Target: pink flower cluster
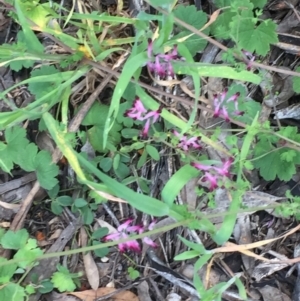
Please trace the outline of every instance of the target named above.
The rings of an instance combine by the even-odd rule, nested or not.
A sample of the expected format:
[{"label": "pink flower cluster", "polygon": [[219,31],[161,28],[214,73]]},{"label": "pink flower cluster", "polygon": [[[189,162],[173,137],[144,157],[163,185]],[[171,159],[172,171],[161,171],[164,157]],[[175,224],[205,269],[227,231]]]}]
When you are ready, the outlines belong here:
[{"label": "pink flower cluster", "polygon": [[166,54],[159,54],[153,55],[153,42],[150,38],[148,41],[148,45],[147,52],[149,60],[147,64],[148,67],[151,73],[152,72],[160,76],[160,78],[164,78],[168,76],[174,77],[174,71],[172,66],[171,61],[179,59],[178,53],[177,50],[177,45],[174,45],[173,49],[168,53]]},{"label": "pink flower cluster", "polygon": [[226,88],[220,95],[216,94],[215,93],[213,102],[214,108],[214,117],[221,117],[225,118],[226,121],[229,121],[229,115],[226,107],[226,103],[233,101],[235,106],[235,114],[241,116],[245,113],[244,112],[238,110],[238,102],[237,100],[240,95],[240,93],[238,92],[226,100],[227,92],[228,94],[228,89]]},{"label": "pink flower cluster", "polygon": [[182,150],[187,151],[191,149],[201,149],[202,147],[200,144],[200,137],[192,137],[188,138],[187,134],[186,136],[185,134],[180,137],[180,134],[175,130],[174,129],[173,134],[177,137],[179,137],[179,143],[177,146],[182,149]]},{"label": "pink flower cluster", "polygon": [[144,139],[148,136],[149,128],[150,130],[150,125],[156,123],[159,118],[161,113],[162,107],[155,111],[149,111],[147,114],[147,111],[143,105],[143,104],[139,98],[137,98],[133,103],[133,107],[128,110],[124,113],[124,116],[127,117],[131,118],[134,120],[145,121],[146,119],[146,122],[143,129],[142,130],[141,135]]},{"label": "pink flower cluster", "polygon": [[[143,233],[146,229],[143,225],[132,225],[133,221],[133,219],[128,219],[117,228],[117,232],[110,234],[105,237],[104,236],[104,241],[116,241],[120,239],[124,239],[129,237],[129,235],[134,234],[139,234]],[[118,244],[118,249],[119,247],[120,252],[131,251],[138,252],[142,251],[140,245],[137,240],[131,240],[126,242]],[[155,248],[157,245],[155,242],[148,237],[143,237],[143,242]],[[155,224],[155,221],[152,221],[148,227],[148,230],[152,230]]]},{"label": "pink flower cluster", "polygon": [[204,182],[209,182],[210,184],[210,191],[211,191],[215,190],[218,186],[218,180],[222,180],[224,176],[226,177],[230,177],[230,173],[229,171],[231,166],[233,162],[233,158],[228,158],[230,159],[224,160],[222,162],[222,166],[220,167],[205,165],[198,163],[191,163],[192,166],[200,170],[205,172],[203,177],[202,180]]},{"label": "pink flower cluster", "polygon": [[242,50],[243,53],[247,58],[249,60],[247,64],[247,70],[250,71],[252,67],[252,63],[254,62],[255,58],[255,56],[251,53],[245,50]]}]

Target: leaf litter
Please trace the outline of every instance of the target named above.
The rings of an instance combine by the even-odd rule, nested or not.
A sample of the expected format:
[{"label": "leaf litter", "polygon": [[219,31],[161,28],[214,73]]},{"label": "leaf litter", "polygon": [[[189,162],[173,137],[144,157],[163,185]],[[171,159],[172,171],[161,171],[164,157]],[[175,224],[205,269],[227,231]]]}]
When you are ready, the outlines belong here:
[{"label": "leaf litter", "polygon": [[[189,208],[200,209],[203,222],[208,218],[207,228],[213,226],[216,231],[226,220],[226,215],[237,214],[233,237],[219,248],[206,233],[201,231],[188,231],[182,227],[148,236],[160,243],[155,251],[162,261],[156,267],[148,266],[150,261],[145,254],[149,246],[142,243],[142,254],[119,255],[116,248],[111,247],[108,257],[110,265],[106,275],[99,276],[99,265],[102,259],[96,256],[94,252],[83,252],[79,260],[74,254],[67,256],[61,261],[57,258],[44,260],[30,271],[24,282],[30,284],[32,275],[36,273],[40,281],[51,277],[60,261],[73,273],[83,272],[88,287],[82,286],[82,291],[68,293],[83,300],[99,300],[105,296],[115,300],[167,300],[188,299],[188,295],[175,283],[183,274],[184,267],[190,265],[194,267],[195,261],[187,259],[181,266],[172,258],[188,248],[177,237],[181,236],[191,239],[195,234],[198,238],[198,245],[202,244],[216,256],[198,270],[206,289],[239,276],[242,271],[245,279],[250,280],[246,289],[250,300],[260,300],[255,295],[258,291],[264,300],[273,300],[280,296],[281,300],[299,300],[297,292],[291,293],[291,282],[299,283],[294,274],[284,279],[281,287],[276,288],[281,269],[285,271],[291,266],[294,246],[299,239],[292,214],[280,214],[275,210],[287,197],[272,195],[269,188],[276,176],[289,183],[290,174],[298,172],[285,165],[286,173],[283,177],[281,170],[261,170],[260,163],[253,163],[260,171],[260,176],[247,170],[244,175],[252,178],[254,186],[259,186],[260,191],[247,190],[241,200],[243,210],[236,212],[228,210],[232,205],[232,187],[221,187],[223,178],[200,178],[190,180],[189,185],[184,185],[186,192],[176,197],[176,202],[181,205],[188,204]],[[14,214],[18,212],[11,225],[11,230],[26,229],[33,235],[41,230],[46,233],[45,243],[53,244],[50,248],[46,247],[44,252],[49,253],[90,245],[89,228],[96,220],[103,227],[114,225],[115,229],[125,220],[133,216],[147,228],[151,222],[150,217],[135,210],[122,195],[114,191],[92,188],[96,201],[93,205],[79,201],[84,194],[74,176],[68,162],[64,161],[57,148],[48,153],[35,145],[37,132],[41,133],[47,128],[44,124],[37,125],[27,121],[35,116],[27,112],[25,117],[18,120],[14,127],[5,128],[5,123],[1,123],[5,145],[0,145],[1,163],[4,181],[1,185],[0,218],[11,221]],[[133,155],[133,160],[141,159],[138,170],[127,155],[113,156],[117,145],[124,142],[121,130],[126,125],[120,116],[112,127],[105,147],[102,137],[111,99],[109,86],[93,95],[98,83],[99,69],[88,71],[87,76],[72,87],[72,94],[68,95],[72,100],[71,116],[75,111],[80,121],[75,131],[82,125],[88,127],[87,134],[89,143],[97,153],[94,159],[101,163],[104,158],[98,153],[110,152],[112,164],[105,169],[120,182],[128,184],[136,183],[134,187],[139,192],[144,191],[149,183],[151,196],[159,197],[167,180],[181,168],[181,158],[170,148],[163,152],[156,145],[142,144]],[[251,102],[247,103],[245,112],[235,109],[242,104],[236,97],[227,111],[218,105],[213,106],[213,94],[225,92],[224,88],[233,84],[232,92],[240,83],[221,78],[218,82],[219,91],[212,91],[214,85],[207,85],[207,95],[211,95],[206,102],[206,108],[197,113],[195,121],[208,131],[223,123],[215,139],[228,151],[242,141],[236,136],[237,144],[229,140],[230,131],[234,132],[236,124],[231,123],[234,113],[240,112],[238,121],[248,124],[257,108]],[[24,102],[25,107],[28,94],[36,100],[55,92],[55,97],[64,97],[58,88],[65,80],[54,66],[38,66],[27,76],[24,68],[34,66],[32,61],[24,59],[11,64],[10,68],[0,67],[15,75],[19,72],[26,79],[34,79],[20,91],[14,89],[0,112],[11,111],[11,100]],[[238,17],[230,25],[232,31],[243,31],[244,37],[240,42],[242,47],[263,56],[268,54],[283,62],[281,56],[293,64],[296,59],[277,49],[269,49],[269,44],[278,44],[274,32],[274,23],[263,23],[254,29],[244,22],[242,29],[238,27]],[[291,77],[281,77],[282,84],[278,95],[278,86],[272,91],[262,88],[265,97],[270,99],[267,120],[290,125],[289,119],[297,120],[297,105],[292,104],[294,93],[291,86]],[[74,200],[71,212],[64,202],[60,204],[63,213],[55,223],[49,223],[55,216],[49,209],[49,203],[56,200],[58,194],[55,190],[58,183],[66,189],[70,189]],[[193,6],[181,6],[174,15],[199,29],[206,25],[206,13],[196,12]],[[205,55],[206,41],[195,35],[188,37],[192,32],[178,27],[176,39],[185,39],[192,55],[201,52]],[[143,135],[153,134],[153,128],[161,126],[160,113],[151,107],[149,118],[154,117],[150,125],[145,116],[139,120],[134,119],[132,123],[141,128],[139,122],[145,121]],[[198,147],[202,141],[195,136],[187,136],[176,131],[182,151],[188,151],[191,144],[196,143]],[[189,119],[191,110],[176,100],[174,104],[168,104],[177,115]],[[121,28],[115,27],[115,33],[111,32],[112,37],[107,37],[109,30],[102,33],[102,39],[119,39],[130,36]],[[82,103],[91,95],[93,103],[100,94],[102,102],[89,107],[90,113],[81,113]],[[222,162],[222,153],[209,146],[207,150],[207,160]],[[127,274],[128,267],[134,267],[140,274],[138,290]],[[241,300],[234,285],[221,295],[227,300]],[[122,66],[124,60],[118,52],[119,58],[112,56],[103,63],[109,67]],[[298,163],[293,154],[284,152],[273,160]],[[175,218],[161,218],[152,229],[173,225]],[[36,8],[32,7],[33,11],[28,15],[40,29],[46,24],[34,14]],[[244,90],[246,95],[251,88],[255,98],[263,101],[262,92],[253,85]],[[23,235],[24,244],[30,251],[36,248],[35,244]],[[0,26],[6,29],[10,18],[1,13]],[[208,182],[205,198],[195,195],[196,189],[206,189],[204,181]],[[21,50],[24,45],[23,32],[19,32],[17,45]],[[13,85],[12,78],[3,77],[6,90]],[[118,14],[108,2],[103,6],[109,13]],[[264,245],[271,243],[273,251],[261,252]],[[164,70],[163,78],[155,79],[156,84],[163,80],[168,82],[167,74]],[[271,227],[275,232],[270,240],[265,237]],[[26,198],[27,202],[21,206],[12,202]],[[174,276],[176,281],[172,284],[163,273]],[[92,9],[88,4],[83,4],[79,11]],[[101,205],[103,199],[114,201],[107,206]],[[47,16],[45,6],[38,6],[42,14]],[[217,188],[214,200],[208,190]],[[13,248],[2,238],[2,247]],[[76,136],[70,136],[67,143],[74,143]],[[78,215],[82,216],[87,226],[83,227]],[[258,46],[254,46],[257,39],[265,41]],[[222,28],[215,26],[213,30],[219,34]],[[47,41],[50,45],[54,54],[54,41]],[[118,288],[104,287],[112,282]],[[213,165],[213,169],[220,171],[222,166]],[[83,263],[82,270],[78,271],[80,259]],[[270,151],[277,149],[274,141]],[[6,38],[1,36],[2,43],[7,43]],[[81,140],[87,139],[83,130]],[[210,22],[218,23],[218,16]],[[159,97],[161,102],[168,102],[165,98]],[[229,122],[224,126],[224,115]],[[9,254],[2,252],[4,257],[10,258]],[[60,51],[66,50],[57,43]],[[127,290],[128,282],[134,285]],[[115,82],[111,78],[110,82],[114,88]],[[37,178],[39,185],[32,185]],[[38,299],[37,293],[30,300]],[[171,68],[164,60],[165,68]],[[44,87],[38,83],[44,79]],[[205,164],[199,170],[205,171]],[[240,262],[239,266],[234,265],[235,261]],[[104,94],[108,94],[106,103]],[[130,102],[126,108],[130,111]],[[96,133],[101,139],[95,139]],[[64,294],[54,298],[63,298]],[[108,76],[102,72],[101,77]],[[49,191],[46,196],[44,188]],[[53,235],[57,229],[59,234]],[[97,219],[92,216],[94,211]],[[125,8],[123,14],[127,16]],[[39,201],[38,190],[41,196]],[[14,196],[7,194],[13,192]]]}]

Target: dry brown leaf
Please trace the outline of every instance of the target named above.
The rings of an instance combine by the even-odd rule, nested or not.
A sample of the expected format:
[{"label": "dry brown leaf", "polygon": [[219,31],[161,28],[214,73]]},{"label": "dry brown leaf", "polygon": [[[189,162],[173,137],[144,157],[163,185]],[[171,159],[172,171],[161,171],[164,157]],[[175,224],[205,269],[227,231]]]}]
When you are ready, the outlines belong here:
[{"label": "dry brown leaf", "polygon": [[[234,235],[235,241],[239,244],[247,244],[252,243],[252,240],[250,220],[249,215],[247,215],[242,217],[238,218],[234,229]],[[248,274],[251,274],[255,266],[255,260],[253,257],[242,254],[242,260],[245,268]]]},{"label": "dry brown leaf", "polygon": [[291,299],[285,294],[281,291],[274,287],[267,285],[263,287],[259,289],[259,290],[263,297],[264,301],[291,301]]},{"label": "dry brown leaf", "polygon": [[[80,292],[74,292],[66,293],[75,296],[85,301],[93,301],[97,298],[102,297],[115,291],[117,290],[115,288],[101,287],[103,288],[99,288],[96,290],[88,290]],[[123,291],[119,293],[114,294],[116,295],[111,296],[111,299],[115,301],[139,301],[139,299],[136,295],[129,291]]]},{"label": "dry brown leaf", "polygon": [[12,211],[17,212],[20,208],[21,205],[17,204],[12,204],[0,201],[0,206],[4,208],[14,210]]},{"label": "dry brown leaf", "polygon": [[[265,245],[272,242],[286,237],[294,233],[300,229],[300,225],[297,226],[286,233],[276,238],[272,239],[270,239],[249,244],[239,245],[230,242],[226,242],[223,247],[216,248],[212,250],[212,253],[233,252],[237,251],[243,253],[243,254],[251,256],[266,262],[273,263],[274,263],[274,261],[269,259],[264,258],[259,255],[255,254],[248,250],[255,248]],[[286,263],[290,264],[298,262],[300,262],[300,257],[295,258],[287,260],[282,260],[276,261],[276,265],[278,263]]]},{"label": "dry brown leaf", "polygon": [[[97,290],[99,286],[100,280],[98,269],[98,268],[92,256],[91,252],[86,252],[88,253],[83,253],[83,258],[84,266],[87,278],[90,285],[93,290]],[[82,244],[82,248],[83,247],[87,245],[87,234],[84,228],[82,226],[80,230],[80,235]]]},{"label": "dry brown leaf", "polygon": [[202,31],[216,21],[216,20],[220,13],[222,9],[219,9],[215,11],[214,12],[210,17],[209,23],[208,21],[199,31]]}]

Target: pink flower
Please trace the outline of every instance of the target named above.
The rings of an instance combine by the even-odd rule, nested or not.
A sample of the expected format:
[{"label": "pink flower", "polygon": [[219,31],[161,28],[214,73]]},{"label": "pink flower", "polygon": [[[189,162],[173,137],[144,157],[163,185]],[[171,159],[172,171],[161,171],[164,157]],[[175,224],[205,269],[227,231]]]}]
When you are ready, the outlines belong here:
[{"label": "pink flower", "polygon": [[211,191],[215,190],[218,186],[217,180],[218,180],[217,176],[212,175],[208,172],[205,172],[205,174],[203,178],[202,177],[202,182],[208,182],[210,183],[210,187],[209,190]]},{"label": "pink flower", "polygon": [[220,95],[215,94],[214,97],[213,103],[214,107],[214,117],[223,117],[228,123],[229,119],[229,115],[226,107],[226,103],[233,101],[235,106],[235,110],[234,114],[237,115],[243,115],[244,113],[243,111],[239,111],[238,108],[238,102],[237,100],[240,95],[240,92],[235,93],[235,94],[226,100],[226,96],[228,92],[228,91],[227,87]]},{"label": "pink flower", "polygon": [[[196,149],[200,149],[203,147],[198,143],[200,142],[200,138],[198,137],[192,137],[188,139],[186,135],[182,135],[180,139],[179,138],[179,143],[177,146],[182,149],[182,150],[187,151],[191,148]],[[180,134],[175,130],[174,129],[173,133],[176,137],[180,137]]]},{"label": "pink flower", "polygon": [[[155,248],[158,246],[153,240],[148,237],[145,237],[141,240],[143,240],[143,242],[152,247]],[[148,229],[149,230],[151,230],[149,231],[153,230],[156,223],[156,220],[154,220],[149,224]]]},{"label": "pink flower", "polygon": [[179,58],[177,50],[177,45],[174,45],[173,49],[168,53],[166,54],[159,54],[153,55],[153,42],[150,38],[148,41],[147,53],[149,60],[147,64],[147,65],[150,71],[158,75],[162,78],[164,78],[168,76],[174,77],[174,71],[172,66],[171,61],[179,59]]},{"label": "pink flower", "polygon": [[222,160],[222,166],[220,167],[213,166],[209,165],[205,165],[200,163],[196,163],[196,162],[191,163],[192,166],[200,170],[205,172],[203,177],[202,180],[204,182],[209,182],[210,186],[210,191],[212,191],[218,187],[218,180],[222,180],[224,176],[226,177],[230,177],[230,174],[229,169],[230,169],[233,162],[233,158],[230,158],[226,160]]},{"label": "pink flower", "polygon": [[141,116],[147,112],[147,111],[144,107],[140,99],[137,98],[133,103],[133,107],[132,108],[127,110],[124,114],[124,116],[131,118],[135,120],[143,120],[143,116]]},{"label": "pink flower", "polygon": [[229,177],[230,175],[229,170],[234,160],[232,159],[234,158],[229,158],[229,159],[224,161],[223,159],[223,166],[221,168],[215,167],[212,168],[221,175],[224,176]]},{"label": "pink flower", "polygon": [[161,113],[162,107],[159,107],[159,109],[155,111],[149,111],[147,114],[147,111],[143,105],[140,99],[136,99],[133,104],[132,108],[127,110],[124,114],[124,116],[131,118],[135,120],[144,121],[146,120],[144,127],[141,132],[141,136],[145,139],[148,135],[149,130],[151,125],[158,121],[159,118]]},{"label": "pink flower", "polygon": [[[128,219],[122,224],[117,228],[117,232],[107,235],[104,239],[104,241],[116,241],[120,239],[124,239],[129,237],[129,235],[134,234],[139,234],[143,233],[145,229],[144,226],[140,225],[131,225],[133,221],[133,219]],[[119,249],[122,253],[130,250],[139,253],[141,250],[140,245],[137,240],[131,240],[126,242],[117,244]],[[146,237],[142,239],[147,244],[148,244],[153,247],[154,247],[158,246],[154,243],[154,241],[147,237]],[[151,231],[150,227],[151,223],[148,228]]]},{"label": "pink flower", "polygon": [[247,63],[247,70],[250,71],[252,67],[252,64],[255,59],[255,56],[251,53],[247,51],[243,50],[242,51],[243,53],[249,61]]}]

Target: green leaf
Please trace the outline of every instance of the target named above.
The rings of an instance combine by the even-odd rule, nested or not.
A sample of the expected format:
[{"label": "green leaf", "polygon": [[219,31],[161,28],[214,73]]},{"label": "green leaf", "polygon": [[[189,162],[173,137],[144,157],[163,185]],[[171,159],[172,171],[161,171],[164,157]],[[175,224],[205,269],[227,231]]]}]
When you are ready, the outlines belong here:
[{"label": "green leaf", "polygon": [[75,199],[74,205],[78,208],[80,208],[85,206],[89,203],[87,201],[81,198],[76,198],[78,199]]},{"label": "green leaf", "polygon": [[157,0],[150,0],[149,2],[151,6],[156,7],[163,7],[161,8],[166,9],[168,10],[170,6],[174,3],[174,0],[163,0],[165,1]]},{"label": "green leaf", "polygon": [[157,161],[161,158],[160,157],[159,153],[155,147],[149,144],[146,145],[146,150],[150,157],[155,160]]},{"label": "green leaf", "polygon": [[55,178],[58,174],[58,170],[59,172],[58,166],[56,165],[52,162],[52,158],[49,152],[43,150],[38,153],[36,157],[35,168],[37,175],[37,179],[42,187],[49,190],[53,188],[58,182],[59,181]]},{"label": "green leaf", "polygon": [[115,146],[119,145],[121,141],[121,136],[119,131],[121,127],[118,123],[115,123],[113,127],[108,134],[108,136],[106,142],[106,146],[105,148],[103,143],[104,135],[104,127],[98,125],[93,127],[87,131],[89,141],[95,150],[104,153],[108,152],[109,150],[113,151],[116,149]]},{"label": "green leaf", "polygon": [[204,26],[207,21],[207,15],[202,11],[197,11],[197,8],[193,5],[186,6],[184,5],[179,5],[173,10],[174,16],[199,30],[200,29]]},{"label": "green leaf", "polygon": [[104,172],[108,172],[112,167],[112,158],[108,157],[104,157],[106,158],[101,159],[100,163],[100,167]]},{"label": "green leaf", "polygon": [[234,102],[230,102],[226,104],[226,107],[229,113],[229,116],[233,117],[234,119],[238,120],[247,124],[251,124],[253,121],[255,117],[261,110],[261,106],[258,102],[253,100],[246,97],[246,90],[244,86],[240,84],[233,84],[229,87],[227,95],[228,98],[234,95],[234,94],[238,92],[240,93],[240,95],[237,100],[238,102],[238,110],[244,112],[243,116],[238,116],[234,115],[235,110],[236,112],[235,104]]},{"label": "green leaf", "polygon": [[176,197],[179,193],[182,188],[188,183],[188,181],[198,176],[200,172],[196,169],[189,165],[184,165],[186,166],[181,167],[169,180],[164,187],[161,193],[162,199],[164,203],[171,207]]},{"label": "green leaf", "polygon": [[36,53],[43,53],[44,49],[43,45],[40,42],[37,37],[31,29],[29,25],[29,23],[24,14],[25,12],[23,11],[22,2],[19,0],[15,0],[15,6],[19,21],[21,25],[23,30],[27,48],[32,51]]},{"label": "green leaf", "polygon": [[131,267],[128,268],[128,273],[131,280],[133,280],[137,279],[140,275],[139,271],[136,270]]},{"label": "green leaf", "polygon": [[28,172],[36,170],[35,169],[35,163],[36,157],[38,150],[37,146],[33,143],[29,143],[25,148],[21,148],[18,153],[18,155],[19,156],[15,157],[15,163],[17,164],[23,169]]},{"label": "green leaf", "polygon": [[14,232],[10,230],[9,230],[5,233],[1,239],[1,244],[3,248],[8,249],[12,249],[17,250],[25,246],[26,243],[29,237],[28,231],[24,229]]},{"label": "green leaf", "polygon": [[[122,184],[106,175],[96,168],[89,162],[79,154],[75,154],[81,164],[101,180],[106,186],[110,188],[114,195],[124,199],[132,206],[141,211],[154,216],[161,216],[168,215],[169,211],[168,206],[154,198],[141,194],[135,192],[130,189]],[[93,182],[87,181],[89,185],[93,186],[96,190],[99,184]]]},{"label": "green leaf", "polygon": [[256,27],[252,20],[246,19],[240,20],[240,16],[235,17],[230,25],[232,34],[236,41],[239,47],[253,53],[255,52],[259,55],[265,56],[269,52],[271,44],[278,42],[278,38],[276,32],[276,25],[273,21],[269,20],[265,20]]},{"label": "green leaf", "polygon": [[[105,191],[124,199],[131,205],[137,209],[154,216],[161,216],[168,215],[170,212],[168,206],[156,199],[137,193],[108,176],[99,170],[90,162],[80,154],[76,153],[73,149],[70,144],[65,138],[65,134],[58,129],[57,123],[50,113],[44,113],[43,117],[48,127],[50,134],[64,155],[68,160],[69,163],[76,173],[78,178],[81,183],[84,183],[96,190]],[[92,173],[101,180],[104,184],[95,183],[95,181],[88,181],[82,169],[83,168],[87,171]]]},{"label": "green leaf", "polygon": [[181,241],[190,248],[194,251],[195,251],[199,254],[198,255],[206,254],[210,252],[211,251],[206,251],[205,247],[203,245],[191,242],[184,238],[180,236],[178,236]]},{"label": "green leaf", "polygon": [[[10,281],[14,274],[17,268],[17,264],[10,264],[8,265],[1,265],[0,268],[0,284],[4,284]],[[2,257],[0,257],[0,264],[8,262],[8,261],[6,258]]]},{"label": "green leaf", "polygon": [[200,255],[199,252],[194,250],[189,250],[191,251],[186,251],[180,254],[175,256],[174,259],[174,260],[178,261],[190,259],[197,257]]},{"label": "green leaf", "polygon": [[237,191],[232,191],[231,195],[232,197],[232,201],[231,201],[229,210],[228,210],[223,222],[220,228],[216,233],[211,235],[212,239],[218,244],[221,245],[227,241],[229,241],[228,240],[232,234],[234,226],[235,226],[236,222],[237,213],[240,208],[243,193],[245,192],[243,190],[239,190]]},{"label": "green leaf", "polygon": [[35,293],[35,287],[34,289],[33,285],[26,285],[25,290],[28,295],[30,295],[34,293]]},{"label": "green leaf", "polygon": [[62,214],[63,210],[63,207],[56,201],[52,201],[51,204],[51,209],[54,214],[58,215]]},{"label": "green leaf", "polygon": [[109,231],[108,228],[104,227],[105,228],[100,228],[93,232],[91,238],[94,239],[100,239],[108,234]]},{"label": "green leaf", "polygon": [[71,206],[73,203],[73,199],[69,196],[59,196],[61,197],[57,197],[56,200],[61,206]]},{"label": "green leaf", "polygon": [[46,279],[44,281],[43,279],[39,285],[38,290],[41,294],[45,294],[51,292],[53,289],[53,284],[49,281],[51,280]]},{"label": "green leaf", "polygon": [[3,143],[1,148],[2,148],[0,152],[0,166],[3,170],[4,171],[9,173],[13,166],[13,162],[19,158],[21,152],[23,154],[22,150],[26,149],[27,146],[29,142],[27,138],[26,137],[26,130],[18,126],[15,127],[9,128],[5,130],[6,147]]},{"label": "green leaf", "polygon": [[[105,247],[106,248],[101,248],[94,250],[95,255],[101,258],[107,256],[109,252],[109,248]],[[98,241],[95,241],[95,239],[92,243],[93,246],[98,245],[102,244]]]},{"label": "green leaf", "polygon": [[100,125],[104,126],[107,118],[108,118],[109,106],[101,104],[97,102],[95,102],[86,115],[81,124],[86,126],[93,125]]},{"label": "green leaf", "polygon": [[38,3],[40,1],[22,1],[20,4],[22,11],[26,13],[26,17],[31,20],[40,27],[46,27],[51,17],[50,14],[55,15],[55,12],[51,10],[49,5],[46,3],[42,4]]},{"label": "green leaf", "polygon": [[24,301],[26,296],[26,294],[24,288],[19,285],[15,283],[8,283],[7,285],[3,286],[0,290],[0,300],[19,301]]},{"label": "green leaf", "polygon": [[185,74],[192,75],[196,72],[200,76],[207,77],[211,77],[224,78],[233,79],[250,82],[257,84],[261,83],[261,77],[248,71],[242,70],[243,71],[238,71],[231,67],[227,66],[209,64],[199,63],[195,63],[191,64],[183,62],[174,61],[172,64],[174,68],[175,73],[180,74]]},{"label": "green leaf", "polygon": [[37,257],[41,256],[43,253],[43,251],[39,248],[37,246],[37,241],[34,239],[28,239],[28,241],[25,246],[18,250],[18,252],[14,255],[14,259],[19,260],[24,260],[18,262],[18,266],[25,269],[26,268],[34,261],[35,261]]},{"label": "green leaf", "polygon": [[[300,77],[298,76],[293,76],[292,79],[293,84],[293,88],[294,92],[299,93],[300,93]],[[299,72],[300,72],[300,67],[297,67],[298,68],[294,71]]]},{"label": "green leaf", "polygon": [[122,137],[129,139],[128,138],[138,137],[140,133],[140,131],[136,129],[129,128],[125,128],[121,130]]},{"label": "green leaf", "polygon": [[118,167],[115,171],[115,173],[119,179],[123,179],[130,175],[131,173],[131,171],[129,167],[125,164],[121,162]]},{"label": "green leaf", "polygon": [[231,10],[227,10],[220,14],[216,20],[211,26],[211,32],[214,36],[219,37],[226,39],[230,38],[230,30],[229,26],[232,19],[236,14],[236,13],[229,11]]},{"label": "green leaf", "polygon": [[255,167],[259,169],[260,174],[265,180],[269,181],[274,180],[277,175],[279,179],[285,181],[289,181],[296,172],[296,170],[294,162],[287,162],[286,160],[282,160],[282,156],[281,158],[282,152],[280,151],[274,151],[269,153],[265,156],[253,162]]},{"label": "green leaf", "polygon": [[132,77],[137,71],[137,70],[147,62],[148,58],[146,53],[140,53],[140,54],[129,57],[126,62],[124,66],[120,77],[114,90],[114,93],[111,102],[109,110],[108,117],[106,120],[103,137],[103,147],[106,147],[107,140],[109,135],[109,131],[110,131],[117,117],[119,109],[120,104],[120,100],[130,81]]},{"label": "green leaf", "polygon": [[137,165],[137,169],[140,169],[146,162],[148,155],[147,151],[144,150],[138,161]]},{"label": "green leaf", "polygon": [[81,208],[80,207],[80,211],[82,215],[83,221],[86,225],[90,225],[93,221],[94,217],[94,215],[90,208],[88,207],[90,206],[85,206]]},{"label": "green leaf", "polygon": [[[207,14],[202,11],[198,11],[194,5],[186,6],[179,4],[173,12],[176,17],[181,20],[199,30],[206,24],[207,20]],[[207,41],[201,37],[194,34],[183,41],[185,45],[193,56],[199,51],[201,51],[207,46]],[[182,38],[192,34],[192,32],[180,26],[179,27],[180,33],[174,36],[173,39],[177,41]],[[202,32],[208,35],[210,30],[207,28]]]},{"label": "green leaf", "polygon": [[231,5],[232,0],[217,0],[214,2],[217,7],[220,8],[226,7]]},{"label": "green leaf", "polygon": [[252,4],[253,2],[254,8],[263,8],[267,2],[267,0],[251,0]]},{"label": "green leaf", "polygon": [[38,69],[34,69],[31,73],[31,78],[32,78],[36,77],[41,79],[44,75],[47,78],[44,80],[29,83],[28,88],[29,91],[37,97],[35,98],[40,98],[46,95],[57,87],[62,81],[62,77],[60,76],[60,72],[52,65],[50,66],[42,66],[42,67]]},{"label": "green leaf", "polygon": [[120,154],[116,154],[113,159],[113,168],[114,170],[118,169],[120,162]]},{"label": "green leaf", "polygon": [[60,291],[58,292],[70,291],[74,291],[76,287],[76,286],[72,278],[72,276],[68,270],[69,269],[64,268],[61,266],[60,265],[60,269],[52,275],[51,280],[55,289],[56,288]]}]

